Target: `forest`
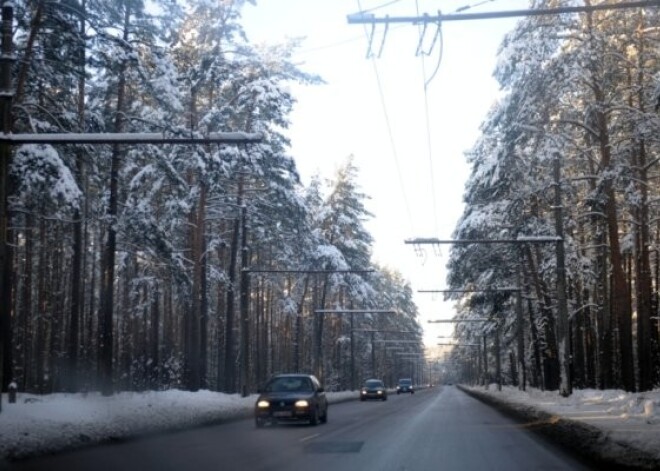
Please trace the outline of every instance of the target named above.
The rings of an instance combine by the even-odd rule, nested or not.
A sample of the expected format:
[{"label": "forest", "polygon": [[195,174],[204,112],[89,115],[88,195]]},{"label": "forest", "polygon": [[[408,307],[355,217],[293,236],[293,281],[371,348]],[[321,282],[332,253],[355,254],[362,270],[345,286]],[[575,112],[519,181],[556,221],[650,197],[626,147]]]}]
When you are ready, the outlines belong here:
[{"label": "forest", "polygon": [[[573,387],[648,391],[660,385],[659,319],[660,259],[660,189],[658,185],[660,153],[660,10],[651,7],[594,11],[590,13],[534,16],[522,18],[501,44],[495,76],[504,92],[482,123],[480,137],[467,154],[472,170],[465,192],[465,210],[453,233],[456,239],[496,239],[517,240],[544,236],[561,238],[561,243],[462,244],[452,247],[448,285],[457,290],[474,290],[450,295],[458,305],[457,339],[472,348],[456,348],[450,356],[460,378],[474,383],[493,381],[496,375],[505,383],[555,390],[565,382],[567,395]],[[534,8],[615,3],[588,1],[533,1]]]},{"label": "forest", "polygon": [[372,217],[367,208],[369,197],[357,185],[358,170],[350,155],[332,178],[315,177],[304,186],[291,156],[286,132],[295,102],[289,83],[317,85],[323,80],[290,60],[299,43],[257,46],[249,41],[241,25],[241,10],[249,0],[200,0],[148,2],[140,0],[17,0],[3,4],[3,48],[0,90],[3,134],[111,134],[203,137],[215,133],[239,132],[260,135],[259,142],[236,144],[123,143],[87,144],[47,142],[0,145],[0,243],[0,382],[4,391],[11,382],[21,391],[38,393],[100,391],[107,396],[118,391],[177,389],[251,393],[273,373],[298,371],[319,374],[329,391],[356,388],[355,382],[374,375],[392,382],[398,375],[421,376],[422,332],[410,285],[395,269],[377,265],[371,257],[372,237],[364,224]]},{"label": "forest", "polygon": [[[64,144],[53,142],[14,145],[0,141],[0,385],[13,383],[26,392],[124,391],[172,388],[250,393],[274,372],[305,371],[320,375],[329,390],[351,389],[368,375],[392,382],[400,375],[424,379],[422,329],[410,284],[393,268],[380,266],[372,260],[368,197],[357,184],[358,169],[349,155],[334,176],[301,182],[286,133],[296,100],[288,84],[320,85],[324,80],[291,60],[300,43],[254,46],[241,27],[241,10],[250,0],[145,2],[141,0],[16,0],[3,6],[3,52],[0,64],[0,121],[5,134],[101,133],[201,137],[220,132],[245,132],[261,136],[260,142],[237,144]],[[523,17],[502,42],[494,75],[503,92],[481,124],[480,137],[465,155],[473,169],[464,189],[465,208],[452,236],[458,240],[504,240],[518,243],[467,243],[452,246],[447,283],[456,306],[455,348],[445,356],[447,372],[458,381],[487,384],[492,381],[570,393],[572,387],[647,391],[660,386],[660,170],[660,10],[651,7]],[[532,0],[531,8],[611,3],[586,0]],[[7,32],[6,9],[14,14]]]}]

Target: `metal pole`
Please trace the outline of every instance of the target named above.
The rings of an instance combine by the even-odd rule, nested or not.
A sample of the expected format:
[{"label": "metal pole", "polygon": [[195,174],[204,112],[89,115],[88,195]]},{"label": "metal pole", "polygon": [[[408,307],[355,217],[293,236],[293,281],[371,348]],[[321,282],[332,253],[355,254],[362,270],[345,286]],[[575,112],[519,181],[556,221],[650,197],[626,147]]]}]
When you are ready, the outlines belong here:
[{"label": "metal pole", "polygon": [[518,374],[518,385],[520,390],[525,391],[526,389],[526,369],[524,343],[524,324],[523,315],[522,296],[521,292],[522,288],[521,283],[521,277],[520,270],[516,270],[517,283],[519,288],[516,293],[516,315],[517,349],[519,369]]},{"label": "metal pole", "polygon": [[[2,410],[1,393],[4,388],[4,384],[9,378],[4,377],[5,362],[9,359],[5,354],[5,348],[9,348],[11,339],[10,311],[11,307],[11,254],[8,235],[9,225],[8,197],[9,189],[9,168],[11,156],[11,149],[9,143],[0,143],[0,306],[2,306],[0,314],[0,411]],[[13,52],[12,27],[13,23],[13,8],[11,3],[5,1],[2,7],[2,53],[0,57],[0,120],[0,130],[5,133],[11,132],[12,122],[11,111],[13,98],[11,68],[14,61]]]},{"label": "metal pole", "polygon": [[563,224],[562,203],[560,179],[560,155],[556,152],[553,164],[555,189],[554,202],[554,209],[556,233],[558,239],[556,243],[556,259],[557,291],[558,313],[559,352],[560,372],[561,379],[560,386],[560,394],[565,397],[572,395],[572,388],[570,374],[570,358],[568,328],[568,309],[566,296],[565,251],[563,239]]},{"label": "metal pole", "polygon": [[372,331],[370,334],[371,340],[371,353],[372,373],[372,377],[377,378],[376,369],[375,344],[374,341],[375,332]]},{"label": "metal pole", "polygon": [[354,339],[354,334],[353,330],[354,324],[354,315],[352,312],[350,315],[350,325],[351,329],[350,340],[350,357],[351,379],[351,390],[356,390],[355,381],[355,362]]},{"label": "metal pole", "polygon": [[240,279],[241,283],[239,300],[240,304],[241,326],[241,386],[242,396],[247,397],[249,388],[249,328],[248,305],[248,292],[249,276],[246,270],[247,266],[248,258],[246,218],[246,209],[244,204],[241,208],[241,274]]},{"label": "metal pole", "polygon": [[483,385],[488,389],[489,381],[489,376],[488,359],[487,338],[486,334],[483,334]]},{"label": "metal pole", "polygon": [[494,346],[495,348],[495,360],[496,374],[497,388],[499,392],[502,388],[501,360],[500,335],[500,327],[503,322],[497,322],[495,330]]}]

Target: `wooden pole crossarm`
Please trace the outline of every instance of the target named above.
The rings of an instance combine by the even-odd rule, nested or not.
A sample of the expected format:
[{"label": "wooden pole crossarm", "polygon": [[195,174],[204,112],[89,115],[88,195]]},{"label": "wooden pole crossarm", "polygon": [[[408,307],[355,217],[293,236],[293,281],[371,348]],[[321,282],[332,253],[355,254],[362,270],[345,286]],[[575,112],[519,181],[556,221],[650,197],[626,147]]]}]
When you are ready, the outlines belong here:
[{"label": "wooden pole crossarm", "polygon": [[382,310],[374,309],[318,309],[313,312],[316,314],[324,313],[347,314],[396,314],[397,312],[396,310],[392,310],[380,309]]},{"label": "wooden pole crossarm", "polygon": [[321,274],[346,273],[372,273],[376,270],[354,270],[350,269],[342,270],[316,270],[294,269],[270,269],[248,268],[243,270],[244,272],[253,273],[289,273],[294,274],[298,273]]},{"label": "wooden pole crossarm", "polygon": [[555,236],[522,236],[517,238],[501,239],[448,239],[424,238],[406,239],[403,243],[414,245],[439,244],[452,244],[457,245],[480,244],[501,244],[499,243],[510,244],[539,243],[557,243],[558,241],[562,241],[562,238]]},{"label": "wooden pole crossarm", "polygon": [[660,0],[649,0],[645,1],[637,1],[580,6],[518,10],[498,11],[474,13],[461,13],[429,15],[401,17],[376,17],[372,14],[364,13],[359,13],[348,15],[347,20],[349,24],[408,23],[415,24],[440,23],[444,21],[457,21],[510,18],[515,17],[534,16],[555,15],[573,13],[582,13],[629,8],[642,8],[656,6],[660,6]]},{"label": "wooden pole crossarm", "polygon": [[493,319],[466,319],[462,320],[429,320],[428,323],[448,323],[479,322],[497,322],[497,320]]},{"label": "wooden pole crossarm", "polygon": [[166,135],[162,133],[58,133],[28,134],[0,133],[0,142],[15,144],[35,144],[39,143],[48,144],[214,144],[244,144],[257,143],[263,140],[262,134],[258,133],[232,132],[217,132],[202,136],[186,136]]},{"label": "wooden pole crossarm", "polygon": [[377,333],[398,333],[415,334],[419,334],[419,332],[415,331],[409,331],[389,330],[367,329],[353,329],[350,331],[355,332]]},{"label": "wooden pole crossarm", "polygon": [[457,347],[462,346],[466,346],[477,347],[481,345],[479,344],[473,344],[463,343],[459,344],[449,343],[438,343],[435,345],[442,346],[455,346]]},{"label": "wooden pole crossarm", "polygon": [[479,293],[502,292],[517,292],[522,290],[519,288],[490,288],[486,289],[452,289],[430,290],[418,290],[417,293]]}]

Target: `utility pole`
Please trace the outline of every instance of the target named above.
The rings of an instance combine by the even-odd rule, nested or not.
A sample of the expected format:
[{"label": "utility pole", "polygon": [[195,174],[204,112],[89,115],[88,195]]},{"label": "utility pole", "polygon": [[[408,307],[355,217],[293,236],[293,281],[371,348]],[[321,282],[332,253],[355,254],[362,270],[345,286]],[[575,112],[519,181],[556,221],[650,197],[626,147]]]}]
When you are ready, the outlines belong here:
[{"label": "utility pole", "polygon": [[[524,359],[524,340],[523,315],[520,272],[516,271],[518,288],[497,288],[475,289],[420,290],[417,292],[424,293],[479,293],[516,292],[516,325],[517,351],[519,367],[518,377],[520,390],[525,390],[526,374],[525,369],[526,367]],[[501,378],[500,339],[500,323],[501,325],[500,318],[497,322],[494,345],[496,353],[496,374],[498,382],[498,389],[501,390],[502,383]]]},{"label": "utility pole", "polygon": [[[351,359],[351,388],[355,387],[354,365],[353,324],[354,326],[353,319],[354,314],[396,314],[398,311],[391,309],[316,309],[314,313],[318,323],[322,323],[324,315],[329,313],[342,315],[345,314],[350,314],[351,318],[350,319],[351,335],[350,339]],[[322,342],[322,337],[317,330],[316,351],[316,359],[317,365],[321,365],[323,361]],[[350,272],[353,270],[347,270]]]},{"label": "utility pole", "polygon": [[[554,243],[556,248],[557,278],[556,288],[560,321],[562,316],[566,319],[566,325],[564,341],[564,345],[568,346],[568,314],[566,295],[564,251],[563,238],[563,225],[561,219],[561,193],[555,192],[555,201],[556,236],[520,236],[514,239],[468,239],[442,240],[435,238],[411,239],[404,242],[408,244],[454,244],[459,245],[476,244],[488,244],[503,243],[516,245],[531,243]],[[526,378],[524,356],[523,318],[520,272],[516,271],[518,288],[500,288],[465,290],[428,290],[420,292],[483,292],[514,291],[518,293],[516,299],[516,312],[518,359],[520,367],[519,378],[524,391]],[[559,361],[562,372],[562,385],[560,385],[560,394],[565,397],[571,394],[570,374],[568,359],[568,348],[564,354],[560,353]],[[499,324],[496,331],[496,366],[498,377],[498,388],[501,388],[501,378],[499,350]],[[559,166],[555,170],[555,183],[559,192]],[[561,352],[562,344],[560,339],[559,346]],[[562,330],[559,334],[562,339]],[[484,358],[488,358],[485,352]],[[566,361],[566,365],[561,364]]]},{"label": "utility pole", "polygon": [[520,270],[516,270],[517,283],[519,288],[516,292],[516,325],[517,347],[517,351],[519,367],[518,376],[518,385],[520,390],[525,391],[526,389],[526,367],[525,358],[524,335],[524,325],[523,314],[521,277]]},{"label": "utility pole", "polygon": [[[4,377],[10,372],[4,367],[10,363],[11,333],[11,250],[9,242],[9,221],[8,207],[9,167],[11,156],[11,149],[9,143],[0,143],[0,412],[2,409],[1,394],[5,389],[5,383],[11,379]],[[2,6],[2,39],[0,61],[0,129],[4,134],[11,133],[12,121],[11,111],[13,98],[11,68],[14,61],[12,37],[13,9],[11,2],[4,2]]]},{"label": "utility pole", "polygon": [[[487,322],[495,322],[495,336],[494,340],[495,356],[496,378],[497,378],[498,390],[501,390],[502,383],[501,372],[500,347],[500,327],[502,323],[502,319],[474,318],[472,319],[461,319],[439,320],[429,320],[428,323],[464,323]],[[483,382],[485,387],[488,387],[488,365],[487,336],[485,332],[482,333],[483,347]],[[505,289],[499,290],[494,289],[490,291],[513,291],[516,289]],[[472,291],[470,290],[454,290],[457,291]],[[440,345],[451,345],[449,344],[437,344]],[[479,344],[475,344],[472,346],[479,346]],[[462,346],[467,344],[458,344]],[[474,291],[481,291],[479,290],[471,290]]]},{"label": "utility pole", "polygon": [[375,378],[377,377],[376,370],[376,360],[374,340],[375,340],[375,331],[370,332],[371,350],[371,361],[372,377]]},{"label": "utility pole", "polygon": [[249,299],[248,295],[249,291],[249,275],[247,271],[248,259],[247,234],[246,213],[246,208],[244,203],[240,208],[241,226],[241,264],[239,308],[241,320],[241,325],[240,336],[241,342],[241,390],[243,398],[248,395],[249,385],[249,326],[248,305]]},{"label": "utility pole", "polygon": [[419,333],[413,330],[403,330],[381,329],[371,329],[351,328],[351,339],[353,339],[353,332],[362,332],[370,334],[371,356],[371,378],[378,378],[377,370],[376,365],[376,358],[375,345],[376,341],[375,336],[376,333],[407,334],[413,334],[418,335]]},{"label": "utility pole", "polygon": [[355,371],[355,358],[354,335],[354,313],[350,313],[350,330],[351,328],[350,337],[350,359],[351,381],[351,390],[356,390]]},{"label": "utility pole", "polygon": [[502,387],[501,356],[501,343],[500,339],[502,322],[498,318],[498,322],[496,323],[494,336],[495,357],[496,377],[497,383],[497,387],[498,391],[501,391]]},{"label": "utility pole", "polygon": [[565,255],[565,251],[563,239],[563,222],[562,201],[560,179],[560,154],[556,153],[553,163],[554,183],[555,187],[554,200],[554,212],[556,233],[558,237],[556,244],[556,264],[558,315],[558,338],[560,373],[560,394],[565,397],[571,396],[572,388],[570,372],[569,325],[566,292]]}]

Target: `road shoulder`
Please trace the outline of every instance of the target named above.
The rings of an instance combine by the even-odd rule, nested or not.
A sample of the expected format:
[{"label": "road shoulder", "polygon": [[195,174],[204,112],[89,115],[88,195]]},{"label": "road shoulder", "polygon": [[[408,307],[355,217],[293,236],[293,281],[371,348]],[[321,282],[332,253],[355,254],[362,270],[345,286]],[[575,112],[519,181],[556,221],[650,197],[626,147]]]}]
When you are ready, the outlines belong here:
[{"label": "road shoulder", "polygon": [[495,391],[486,390],[461,386],[457,386],[463,391],[469,395],[495,408],[506,415],[520,422],[533,431],[542,435],[579,456],[596,464],[601,469],[644,470],[655,470],[660,469],[660,459],[649,453],[619,439],[615,440],[611,438],[608,431],[588,423],[570,419],[526,404],[513,402],[497,395]]}]

